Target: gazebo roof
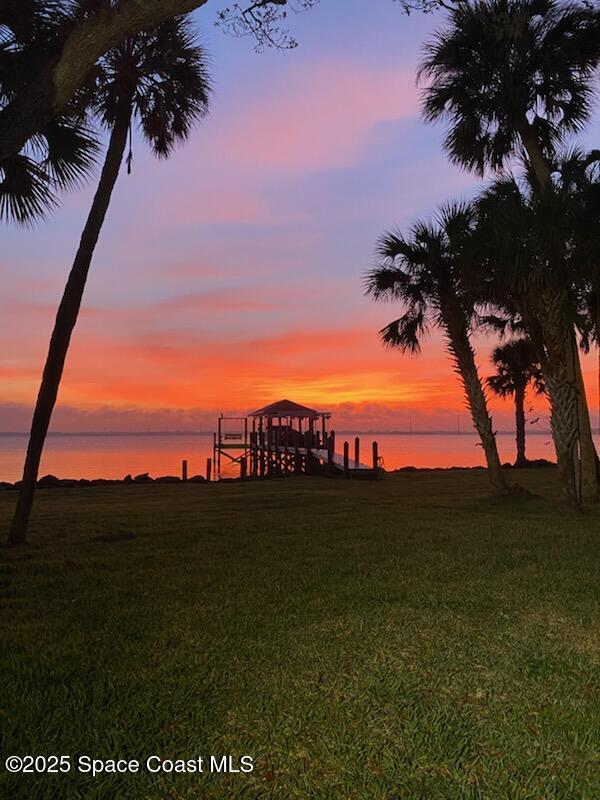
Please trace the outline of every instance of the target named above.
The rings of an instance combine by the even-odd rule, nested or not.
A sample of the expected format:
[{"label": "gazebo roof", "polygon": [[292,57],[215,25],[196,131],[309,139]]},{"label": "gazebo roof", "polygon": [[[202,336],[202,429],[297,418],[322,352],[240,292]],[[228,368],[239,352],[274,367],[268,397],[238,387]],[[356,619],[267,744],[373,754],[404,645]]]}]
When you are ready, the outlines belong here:
[{"label": "gazebo roof", "polygon": [[286,417],[315,419],[321,416],[323,413],[294,402],[287,400],[282,400],[277,402],[273,403],[251,413],[250,417],[259,417],[263,416],[274,417]]}]

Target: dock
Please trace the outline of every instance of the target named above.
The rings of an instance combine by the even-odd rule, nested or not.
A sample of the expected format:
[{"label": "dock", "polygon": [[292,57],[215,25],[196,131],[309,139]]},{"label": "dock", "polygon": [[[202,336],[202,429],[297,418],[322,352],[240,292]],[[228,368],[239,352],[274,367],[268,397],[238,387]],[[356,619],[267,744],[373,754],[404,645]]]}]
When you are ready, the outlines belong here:
[{"label": "dock", "polygon": [[331,413],[318,411],[288,400],[282,400],[253,412],[247,417],[219,417],[216,431],[214,435],[213,458],[216,480],[221,478],[223,466],[227,463],[239,465],[239,477],[245,479],[263,479],[296,474],[335,476],[341,475],[347,478],[375,478],[382,472],[382,462],[376,442],[372,442],[367,453],[361,454],[361,444],[358,436],[351,442],[343,442],[342,452],[336,452],[336,436],[334,431],[329,429]]}]

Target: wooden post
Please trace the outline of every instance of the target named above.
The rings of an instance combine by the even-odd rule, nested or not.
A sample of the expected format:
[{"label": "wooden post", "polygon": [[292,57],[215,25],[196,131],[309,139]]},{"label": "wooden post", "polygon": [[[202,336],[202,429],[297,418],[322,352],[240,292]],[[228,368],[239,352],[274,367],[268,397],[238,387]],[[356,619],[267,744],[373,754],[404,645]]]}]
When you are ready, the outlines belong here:
[{"label": "wooden post", "polygon": [[359,437],[355,437],[354,444],[354,457],[356,469],[358,466],[360,458],[360,441]]},{"label": "wooden post", "polygon": [[378,470],[378,444],[375,440],[372,445],[373,463],[373,469],[376,473]]},{"label": "wooden post", "polygon": [[263,417],[260,417],[259,423],[260,435],[260,475],[263,479],[266,474],[266,458],[265,441],[265,437],[264,422]]},{"label": "wooden post", "polygon": [[212,462],[211,457],[207,458],[206,471],[206,478],[207,482],[211,482]]},{"label": "wooden post", "polygon": [[219,481],[221,477],[221,453],[222,431],[222,427],[221,416],[218,422],[218,446],[217,459],[216,470],[218,475]]},{"label": "wooden post", "polygon": [[182,482],[186,482],[188,478],[188,463],[186,459],[182,460]]},{"label": "wooden post", "polygon": [[268,472],[270,478],[275,474],[275,457],[276,451],[274,446],[275,438],[274,418],[270,417],[268,419],[268,427],[267,431],[269,456],[268,463]]},{"label": "wooden post", "polygon": [[240,462],[240,478],[245,481],[247,474],[247,461],[245,457],[243,457]]},{"label": "wooden post", "polygon": [[346,441],[343,446],[343,454],[344,472],[345,478],[349,478],[350,474],[349,469],[349,443]]},{"label": "wooden post", "polygon": [[328,472],[333,474],[334,468],[333,456],[334,454],[334,439],[332,435],[330,435],[327,445],[327,458]]}]

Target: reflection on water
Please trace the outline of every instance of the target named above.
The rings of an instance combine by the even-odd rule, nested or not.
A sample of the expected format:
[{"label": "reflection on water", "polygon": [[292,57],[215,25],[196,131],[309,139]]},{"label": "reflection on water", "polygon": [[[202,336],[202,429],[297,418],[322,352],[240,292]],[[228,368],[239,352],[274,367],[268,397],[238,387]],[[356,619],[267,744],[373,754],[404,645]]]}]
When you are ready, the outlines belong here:
[{"label": "reflection on water", "polygon": [[[153,476],[166,475],[181,475],[181,459],[188,459],[188,475],[205,474],[207,457],[212,457],[212,434],[126,435],[81,435],[68,436],[48,436],[40,474],[50,473],[62,478],[122,478],[129,473],[134,475],[146,472]],[[387,470],[403,466],[428,467],[475,466],[484,464],[483,454],[475,434],[360,434],[361,446],[361,460],[368,460],[372,441],[376,439]],[[27,440],[24,436],[0,436],[0,480],[14,481],[20,478]],[[528,457],[555,459],[550,434],[535,434],[528,437]],[[498,443],[501,459],[506,462],[514,460],[514,437],[509,434],[498,434]],[[344,440],[352,442],[355,434],[338,433],[336,450],[342,452]],[[223,474],[235,477],[238,473],[239,467],[223,468]]]}]

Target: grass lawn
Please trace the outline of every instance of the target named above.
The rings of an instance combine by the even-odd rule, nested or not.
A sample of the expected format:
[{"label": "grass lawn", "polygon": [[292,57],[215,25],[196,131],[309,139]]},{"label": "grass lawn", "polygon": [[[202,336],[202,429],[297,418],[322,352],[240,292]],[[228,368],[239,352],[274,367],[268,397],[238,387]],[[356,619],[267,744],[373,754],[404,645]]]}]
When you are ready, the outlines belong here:
[{"label": "grass lawn", "polygon": [[[28,549],[0,551],[1,723],[3,753],[77,756],[186,759],[224,754],[253,756],[255,768],[250,774],[177,774],[89,775],[11,776],[0,766],[0,797],[9,799],[230,800],[236,798],[336,800],[599,799],[600,795],[600,512],[570,512],[556,506],[552,470],[511,473],[541,497],[496,505],[488,499],[482,472],[402,474],[371,483],[302,478],[251,484],[100,487],[39,492]],[[0,524],[4,532],[16,496],[0,494]]]}]

